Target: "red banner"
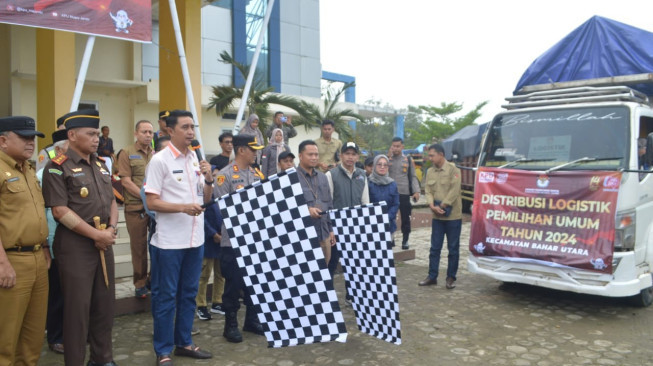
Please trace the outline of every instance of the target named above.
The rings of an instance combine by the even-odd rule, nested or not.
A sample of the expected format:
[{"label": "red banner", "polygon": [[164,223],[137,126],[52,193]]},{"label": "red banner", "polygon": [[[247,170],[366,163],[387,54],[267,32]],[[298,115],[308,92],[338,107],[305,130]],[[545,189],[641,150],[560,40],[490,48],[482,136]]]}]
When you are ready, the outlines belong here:
[{"label": "red banner", "polygon": [[480,168],[477,174],[469,250],[476,256],[497,256],[522,260],[534,259],[561,265],[608,273],[612,273],[612,264],[616,206],[621,177],[621,172],[575,171],[557,171],[549,175],[531,171],[489,168]]},{"label": "red banner", "polygon": [[147,0],[0,0],[0,23],[6,23],[52,29],[62,30],[141,42],[151,42],[152,38],[151,1]]}]

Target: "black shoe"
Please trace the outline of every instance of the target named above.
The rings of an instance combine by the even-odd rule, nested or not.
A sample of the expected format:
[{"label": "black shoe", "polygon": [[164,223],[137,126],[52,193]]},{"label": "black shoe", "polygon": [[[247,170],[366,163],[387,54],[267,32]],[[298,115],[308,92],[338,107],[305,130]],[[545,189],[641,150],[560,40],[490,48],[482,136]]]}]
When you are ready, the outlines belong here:
[{"label": "black shoe", "polygon": [[211,313],[219,314],[224,315],[225,313],[223,309],[222,308],[222,304],[218,303],[213,303],[210,310]]},{"label": "black shoe", "polygon": [[431,279],[431,278],[427,276],[424,280],[419,282],[418,285],[420,286],[424,286],[437,285],[437,278]]},{"label": "black shoe", "polygon": [[225,324],[223,334],[227,341],[233,343],[238,343],[242,342],[242,335],[238,328],[237,316],[237,312],[227,312],[225,315]]},{"label": "black shoe", "polygon": [[212,353],[203,350],[199,347],[195,345],[191,345],[189,349],[182,347],[175,347],[174,355],[179,356],[188,357],[196,359],[207,359],[212,358]]},{"label": "black shoe", "polygon": [[244,321],[243,331],[250,332],[259,335],[264,335],[264,330],[262,325],[258,319],[256,309],[252,306],[247,306],[245,317],[245,323]]},{"label": "black shoe", "polygon": [[112,361],[108,363],[97,363],[89,360],[86,366],[117,366],[117,364],[113,361]]},{"label": "black shoe", "polygon": [[409,248],[408,242],[407,241],[403,241],[402,244],[402,250],[408,250]]},{"label": "black shoe", "polygon": [[455,279],[451,277],[447,277],[446,280],[446,288],[448,289],[452,289],[456,287],[455,283]]},{"label": "black shoe", "polygon": [[198,317],[198,319],[207,321],[212,319],[212,315],[211,314],[208,310],[206,306],[200,306],[202,307],[198,307],[196,312]]}]

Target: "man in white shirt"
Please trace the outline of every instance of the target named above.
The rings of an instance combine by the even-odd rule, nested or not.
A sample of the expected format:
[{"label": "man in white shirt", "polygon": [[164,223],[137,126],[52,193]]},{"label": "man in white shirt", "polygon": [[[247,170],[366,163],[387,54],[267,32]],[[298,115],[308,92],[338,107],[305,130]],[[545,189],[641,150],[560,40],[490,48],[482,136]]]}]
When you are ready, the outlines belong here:
[{"label": "man in white shirt", "polygon": [[173,365],[170,355],[175,345],[174,355],[201,359],[212,358],[211,354],[194,345],[191,336],[191,332],[196,305],[195,298],[197,294],[203,254],[204,230],[204,218],[202,204],[210,201],[213,191],[213,180],[209,163],[204,160],[199,161],[194,151],[189,147],[194,137],[194,123],[192,114],[187,111],[175,110],[165,119],[171,138],[171,143],[159,153],[153,156],[147,169],[145,189],[148,208],[156,213],[157,229],[150,242],[152,311],[154,330],[153,344],[157,357],[157,365]]}]

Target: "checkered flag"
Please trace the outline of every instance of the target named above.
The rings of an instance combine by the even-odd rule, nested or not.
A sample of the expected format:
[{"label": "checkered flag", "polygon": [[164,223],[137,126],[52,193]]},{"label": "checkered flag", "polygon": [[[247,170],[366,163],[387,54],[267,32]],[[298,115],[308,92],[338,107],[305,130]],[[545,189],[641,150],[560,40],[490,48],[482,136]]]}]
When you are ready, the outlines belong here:
[{"label": "checkered flag", "polygon": [[391,237],[386,203],[382,202],[361,206],[329,211],[338,247],[341,252],[341,261],[349,295],[353,297],[352,303],[358,326],[361,331],[391,343],[401,344],[401,338],[397,287],[393,253],[391,247]]},{"label": "checkered flag", "polygon": [[257,308],[259,320],[263,325],[269,348],[330,341],[345,342],[347,334],[344,321],[330,275],[312,223],[297,173],[291,169],[220,198],[219,203],[229,237],[238,256],[237,263],[245,274],[244,281],[249,291],[252,302]]}]

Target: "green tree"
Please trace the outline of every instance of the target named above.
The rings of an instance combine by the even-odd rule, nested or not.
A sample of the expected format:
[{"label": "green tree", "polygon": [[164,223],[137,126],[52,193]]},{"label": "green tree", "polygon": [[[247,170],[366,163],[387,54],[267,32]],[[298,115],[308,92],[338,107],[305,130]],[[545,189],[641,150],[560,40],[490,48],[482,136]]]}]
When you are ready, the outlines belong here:
[{"label": "green tree", "polygon": [[[284,106],[294,110],[301,116],[309,112],[304,110],[304,103],[296,98],[273,93],[273,88],[268,86],[266,82],[260,73],[255,73],[249,95],[246,104],[248,114],[254,113],[258,115],[259,119],[259,129],[264,132],[271,121],[273,116],[269,106],[273,104]],[[207,110],[214,108],[219,118],[226,112],[235,109],[235,104],[236,100],[240,101],[245,87],[236,87],[233,85],[213,86],[209,104]],[[220,54],[219,61],[233,66],[234,70],[240,73],[244,80],[246,79],[251,66],[242,64],[233,59],[229,53],[225,51]]]},{"label": "green tree", "polygon": [[299,113],[301,117],[292,123],[298,126],[304,126],[307,130],[315,127],[320,129],[321,121],[328,119],[334,121],[335,126],[335,130],[339,135],[341,141],[351,141],[354,137],[351,128],[348,123],[350,120],[354,120],[364,122],[365,118],[348,108],[342,108],[339,106],[340,100],[346,90],[355,86],[355,82],[345,83],[340,89],[334,89],[331,82],[322,91],[322,105],[318,105],[304,101],[300,101],[301,105]]},{"label": "green tree", "polygon": [[424,143],[429,144],[433,141],[439,141],[446,138],[466,126],[473,124],[481,114],[480,110],[489,102],[485,101],[476,105],[475,108],[461,116],[456,116],[456,114],[462,111],[463,107],[461,103],[454,102],[450,103],[443,102],[438,106],[421,106],[409,109],[409,114],[414,114],[411,118],[421,122],[417,128],[406,128],[408,140],[412,144],[419,144]]}]

